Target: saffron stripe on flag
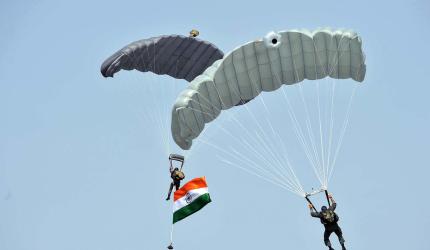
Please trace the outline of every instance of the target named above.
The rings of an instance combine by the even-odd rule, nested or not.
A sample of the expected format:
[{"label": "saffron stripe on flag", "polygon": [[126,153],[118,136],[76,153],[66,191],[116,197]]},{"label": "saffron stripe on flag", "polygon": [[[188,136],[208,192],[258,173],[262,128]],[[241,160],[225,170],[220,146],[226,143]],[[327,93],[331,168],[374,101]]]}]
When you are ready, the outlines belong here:
[{"label": "saffron stripe on flag", "polygon": [[186,195],[186,193],[190,190],[195,189],[208,187],[207,186],[205,178],[206,177],[199,177],[201,178],[196,178],[190,181],[183,186],[181,188],[174,192],[174,201],[175,201]]}]

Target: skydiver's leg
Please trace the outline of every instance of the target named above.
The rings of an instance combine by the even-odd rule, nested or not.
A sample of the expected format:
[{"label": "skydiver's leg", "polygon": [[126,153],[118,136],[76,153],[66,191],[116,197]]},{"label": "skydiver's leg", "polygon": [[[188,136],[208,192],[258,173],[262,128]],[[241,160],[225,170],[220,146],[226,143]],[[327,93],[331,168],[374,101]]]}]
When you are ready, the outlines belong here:
[{"label": "skydiver's leg", "polygon": [[324,233],[324,242],[327,247],[329,247],[329,250],[332,250],[333,249],[331,243],[329,239],[330,236],[333,231],[331,230],[326,229]]},{"label": "skydiver's leg", "polygon": [[177,191],[180,187],[180,181],[175,181],[174,184]]},{"label": "skydiver's leg", "polygon": [[343,234],[341,229],[338,225],[337,227],[334,231],[337,236],[338,236],[340,244],[341,244],[343,250],[346,250],[345,244],[344,246],[345,241],[343,237]]},{"label": "skydiver's leg", "polygon": [[175,183],[171,182],[170,186],[166,200],[170,200],[171,193],[173,189],[174,185],[174,184]]}]

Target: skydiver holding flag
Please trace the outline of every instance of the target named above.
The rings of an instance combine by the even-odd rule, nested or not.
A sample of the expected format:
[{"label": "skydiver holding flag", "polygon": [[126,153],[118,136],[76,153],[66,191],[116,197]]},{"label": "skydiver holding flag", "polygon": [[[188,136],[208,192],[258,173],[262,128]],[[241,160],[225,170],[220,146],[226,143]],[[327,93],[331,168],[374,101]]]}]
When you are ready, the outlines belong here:
[{"label": "skydiver holding flag", "polygon": [[[170,175],[171,179],[172,179],[166,200],[170,200],[170,199],[171,194],[174,186],[177,191],[180,187],[180,183],[185,177],[184,172],[183,174],[182,169],[184,162],[184,157],[180,155],[174,154],[170,154],[169,158],[170,164],[170,169],[169,167]],[[181,162],[179,163],[181,164],[179,168],[174,166],[173,161]]]},{"label": "skydiver holding flag", "polygon": [[310,202],[308,206],[310,209],[310,213],[312,217],[319,218],[321,222],[325,227],[324,238],[324,242],[327,247],[329,247],[329,250],[334,250],[329,239],[330,235],[334,232],[338,237],[343,250],[347,250],[344,244],[345,241],[343,237],[341,229],[337,223],[339,219],[338,215],[334,211],[337,205],[331,194],[326,193],[332,204],[329,203],[329,208],[322,206],[319,213]]}]

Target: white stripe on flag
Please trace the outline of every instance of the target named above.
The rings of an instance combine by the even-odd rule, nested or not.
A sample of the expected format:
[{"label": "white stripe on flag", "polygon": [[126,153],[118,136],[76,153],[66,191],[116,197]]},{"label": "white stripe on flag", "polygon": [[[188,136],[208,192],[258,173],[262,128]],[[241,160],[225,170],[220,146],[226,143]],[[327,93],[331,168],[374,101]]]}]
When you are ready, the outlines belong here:
[{"label": "white stripe on flag", "polygon": [[173,212],[174,212],[188,205],[194,201],[197,198],[204,194],[208,193],[208,189],[206,186],[205,188],[201,188],[189,190],[185,196],[175,201],[173,205]]}]

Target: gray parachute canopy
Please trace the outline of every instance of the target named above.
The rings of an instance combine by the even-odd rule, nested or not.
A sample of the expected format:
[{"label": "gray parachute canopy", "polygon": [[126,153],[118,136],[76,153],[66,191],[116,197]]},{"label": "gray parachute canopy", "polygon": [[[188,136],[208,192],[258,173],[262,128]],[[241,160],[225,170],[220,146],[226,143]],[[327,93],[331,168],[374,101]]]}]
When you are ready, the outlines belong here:
[{"label": "gray parachute canopy", "polygon": [[199,136],[204,128],[205,124],[213,120],[220,114],[221,110],[229,109],[244,100],[251,100],[264,91],[273,91],[279,88],[284,84],[295,84],[305,79],[312,80],[321,79],[328,76],[337,79],[345,79],[350,78],[359,82],[364,80],[366,69],[365,56],[362,50],[361,38],[354,32],[346,30],[319,29],[312,32],[307,30],[293,30],[276,33],[272,31],[262,39],[248,43],[235,49],[223,58],[214,63],[192,81],[186,90],[181,93],[177,99],[172,111],[171,131],[174,141],[183,149],[189,149],[192,144],[192,140]]},{"label": "gray parachute canopy", "polygon": [[201,74],[205,69],[215,61],[223,57],[223,52],[214,45],[206,41],[191,37],[187,37],[179,35],[169,35],[150,38],[137,41],[130,44],[121,49],[104,61],[101,67],[101,72],[104,77],[113,77],[114,74],[122,69],[125,70],[131,70],[135,69],[144,72],[150,71],[158,75],[166,74],[175,78],[189,81],[193,80],[196,76]]}]

